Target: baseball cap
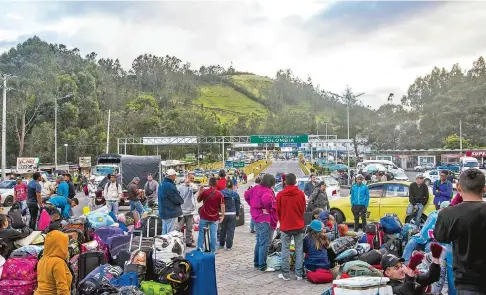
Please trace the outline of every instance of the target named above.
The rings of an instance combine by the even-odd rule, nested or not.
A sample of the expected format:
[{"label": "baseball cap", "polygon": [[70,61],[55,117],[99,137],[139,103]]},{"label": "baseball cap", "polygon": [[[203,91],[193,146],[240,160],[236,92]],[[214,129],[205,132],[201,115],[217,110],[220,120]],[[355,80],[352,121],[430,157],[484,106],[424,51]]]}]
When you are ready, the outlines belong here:
[{"label": "baseball cap", "polygon": [[323,230],[323,225],[321,221],[317,220],[313,220],[310,224],[309,226],[313,231],[320,232]]},{"label": "baseball cap", "polygon": [[416,178],[422,178],[423,180],[424,176],[423,173],[418,173],[416,176]]},{"label": "baseball cap", "polygon": [[404,262],[405,260],[406,259],[396,257],[395,255],[390,254],[386,254],[382,257],[381,264],[383,270],[386,270],[387,268],[396,266],[399,262]]},{"label": "baseball cap", "polygon": [[166,173],[169,177],[170,176],[177,175],[177,172],[173,169],[168,169]]}]

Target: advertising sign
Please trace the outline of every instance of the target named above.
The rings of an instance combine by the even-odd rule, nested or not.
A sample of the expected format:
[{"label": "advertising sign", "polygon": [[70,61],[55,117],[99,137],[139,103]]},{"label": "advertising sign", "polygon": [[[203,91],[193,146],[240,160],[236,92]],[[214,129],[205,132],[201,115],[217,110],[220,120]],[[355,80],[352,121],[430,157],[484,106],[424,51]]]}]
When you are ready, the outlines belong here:
[{"label": "advertising sign", "polygon": [[20,173],[25,173],[30,172],[37,171],[39,163],[39,158],[25,158],[21,157],[23,158],[17,158],[17,172]]},{"label": "advertising sign", "polygon": [[91,167],[91,157],[79,157],[79,167],[84,168]]},{"label": "advertising sign", "polygon": [[466,151],[466,156],[471,157],[478,157],[476,158],[482,157],[486,157],[486,150],[482,150],[480,151]]}]

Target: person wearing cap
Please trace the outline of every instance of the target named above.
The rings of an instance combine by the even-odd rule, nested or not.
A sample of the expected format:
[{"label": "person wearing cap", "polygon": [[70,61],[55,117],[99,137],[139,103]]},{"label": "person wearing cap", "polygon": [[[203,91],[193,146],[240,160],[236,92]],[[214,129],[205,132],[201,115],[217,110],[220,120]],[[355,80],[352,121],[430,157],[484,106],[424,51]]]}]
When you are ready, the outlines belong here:
[{"label": "person wearing cap", "polygon": [[178,217],[183,215],[181,205],[184,204],[184,200],[177,189],[175,182],[177,176],[177,172],[173,169],[168,169],[166,175],[167,175],[159,186],[158,191],[158,204],[159,216],[163,221],[163,227],[162,234],[166,234],[172,231],[177,229],[178,221]]},{"label": "person wearing cap", "polygon": [[[136,210],[138,213],[140,218],[141,218],[144,211],[142,205],[140,196],[143,190],[139,188],[138,185],[140,183],[140,179],[138,177],[134,177],[133,179],[128,186],[128,199],[130,203],[130,211],[132,212]],[[116,175],[111,175],[112,178],[116,179]]]},{"label": "person wearing cap", "polygon": [[304,239],[303,244],[303,250],[305,254],[307,254],[304,260],[304,266],[307,271],[315,271],[318,269],[324,269],[328,270],[331,266],[331,264],[327,254],[327,250],[329,247],[329,240],[327,236],[324,231],[324,227],[322,222],[318,220],[313,220],[310,224],[308,233]]},{"label": "person wearing cap", "polygon": [[[104,196],[108,210],[116,215],[118,214],[119,203],[120,199],[123,195],[122,187],[116,180],[116,176],[114,175],[109,175],[109,182],[105,184],[104,192]],[[129,195],[130,193],[130,188],[129,190]]]},{"label": "person wearing cap", "polygon": [[420,226],[422,213],[424,209],[428,202],[429,196],[429,191],[428,187],[424,183],[424,175],[420,172],[416,177],[416,181],[411,184],[409,190],[409,201],[410,203],[407,208],[406,214],[411,215],[415,210],[415,225]]},{"label": "person wearing cap", "polygon": [[95,203],[96,193],[98,189],[95,183],[95,178],[97,178],[93,175],[91,175],[89,181],[87,185],[88,191],[89,203],[88,207],[89,206],[91,210],[95,210]]},{"label": "person wearing cap", "polygon": [[359,174],[356,177],[356,181],[351,188],[351,199],[350,197],[351,205],[351,210],[353,214],[355,223],[354,224],[354,231],[358,232],[359,226],[359,219],[361,216],[362,225],[363,232],[366,226],[366,218],[367,208],[369,204],[369,190],[367,185],[363,183],[363,175]]},{"label": "person wearing cap", "polygon": [[391,254],[386,254],[382,257],[381,264],[385,276],[391,280],[386,284],[392,287],[393,293],[395,295],[418,295],[425,294],[425,288],[440,279],[440,257],[443,249],[443,247],[436,243],[431,244],[432,262],[427,273],[416,274],[416,272],[403,263],[406,261],[402,258],[399,258]]}]

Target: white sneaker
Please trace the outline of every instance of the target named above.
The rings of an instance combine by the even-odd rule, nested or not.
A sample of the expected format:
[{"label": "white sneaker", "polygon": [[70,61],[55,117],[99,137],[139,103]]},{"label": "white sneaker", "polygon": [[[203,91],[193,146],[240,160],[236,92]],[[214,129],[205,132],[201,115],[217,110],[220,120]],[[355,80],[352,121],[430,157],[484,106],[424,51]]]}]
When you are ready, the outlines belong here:
[{"label": "white sneaker", "polygon": [[297,281],[299,281],[303,280],[303,277],[296,276]]},{"label": "white sneaker", "polygon": [[275,269],[270,267],[268,267],[262,272],[275,272]]},{"label": "white sneaker", "polygon": [[289,281],[290,279],[290,278],[283,275],[284,274],[280,274],[279,273],[278,278],[284,280],[285,281]]}]

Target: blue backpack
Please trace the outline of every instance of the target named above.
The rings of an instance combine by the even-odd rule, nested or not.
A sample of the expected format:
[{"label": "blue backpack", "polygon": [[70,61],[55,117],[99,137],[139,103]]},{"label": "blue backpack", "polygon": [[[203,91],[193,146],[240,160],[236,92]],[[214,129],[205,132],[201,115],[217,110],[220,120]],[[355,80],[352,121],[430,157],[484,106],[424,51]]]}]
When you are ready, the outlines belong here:
[{"label": "blue backpack", "polygon": [[393,216],[386,216],[380,219],[381,226],[386,234],[394,234],[401,233],[402,229],[401,223],[400,222],[397,217]]},{"label": "blue backpack", "polygon": [[110,281],[110,283],[114,286],[118,287],[127,286],[133,286],[140,287],[140,284],[138,278],[138,273],[134,272],[123,273],[119,278],[115,278]]}]

